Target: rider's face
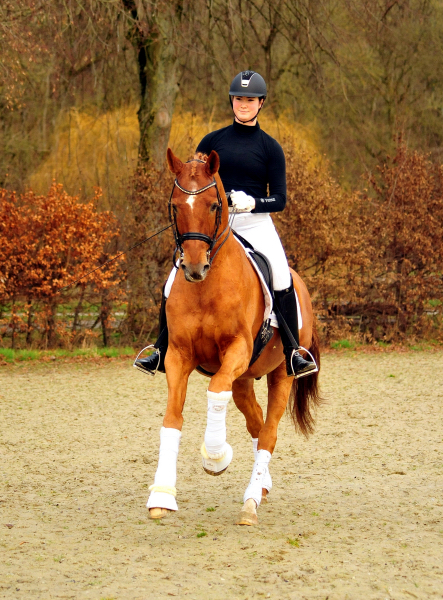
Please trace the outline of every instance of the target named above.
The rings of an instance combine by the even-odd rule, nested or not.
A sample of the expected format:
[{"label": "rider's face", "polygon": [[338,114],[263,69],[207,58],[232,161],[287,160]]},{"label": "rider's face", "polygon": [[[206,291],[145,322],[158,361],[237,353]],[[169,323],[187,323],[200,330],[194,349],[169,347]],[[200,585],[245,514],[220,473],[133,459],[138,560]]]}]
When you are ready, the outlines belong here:
[{"label": "rider's face", "polygon": [[[257,97],[247,97],[233,96],[233,107],[234,113],[238,121],[247,121],[255,116],[263,102],[263,100],[261,100]],[[247,124],[253,125],[255,121]]]}]

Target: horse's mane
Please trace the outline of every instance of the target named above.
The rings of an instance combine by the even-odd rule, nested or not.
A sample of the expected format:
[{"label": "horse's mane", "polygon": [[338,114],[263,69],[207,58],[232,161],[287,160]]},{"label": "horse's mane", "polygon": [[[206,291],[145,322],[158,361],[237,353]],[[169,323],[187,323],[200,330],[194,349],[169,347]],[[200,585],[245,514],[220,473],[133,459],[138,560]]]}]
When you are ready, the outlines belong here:
[{"label": "horse's mane", "polygon": [[190,177],[195,177],[198,164],[198,163],[192,161],[198,160],[202,161],[206,163],[207,161],[208,155],[204,153],[200,152],[197,153],[195,153],[192,157],[191,156],[188,162],[192,163],[191,164],[191,169],[190,174],[189,172]]}]

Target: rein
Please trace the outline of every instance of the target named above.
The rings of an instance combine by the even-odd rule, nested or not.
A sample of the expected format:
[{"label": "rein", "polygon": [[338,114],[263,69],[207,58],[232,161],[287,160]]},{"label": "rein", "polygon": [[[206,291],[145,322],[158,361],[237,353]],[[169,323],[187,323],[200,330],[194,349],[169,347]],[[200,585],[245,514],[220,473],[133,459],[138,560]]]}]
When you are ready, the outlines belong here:
[{"label": "rein", "polygon": [[[182,244],[186,241],[191,240],[204,241],[208,246],[207,255],[207,259],[210,266],[218,252],[227,240],[231,231],[229,222],[223,231],[217,236],[221,222],[222,214],[222,201],[215,177],[213,177],[213,181],[209,184],[195,191],[191,191],[183,188],[176,177],[170,196],[168,206],[169,217],[173,231],[176,246],[173,253],[173,263],[176,268],[176,253],[180,252],[180,260],[184,259],[184,251]],[[202,193],[213,187],[216,187],[217,199],[218,203],[216,216],[215,229],[212,237],[200,232],[188,232],[180,234],[178,228],[175,214],[172,207],[172,198],[175,187],[176,187],[185,194],[194,196]],[[211,253],[214,247],[229,228],[228,234],[211,258]],[[186,162],[199,162],[205,164],[203,160],[193,159]]]}]

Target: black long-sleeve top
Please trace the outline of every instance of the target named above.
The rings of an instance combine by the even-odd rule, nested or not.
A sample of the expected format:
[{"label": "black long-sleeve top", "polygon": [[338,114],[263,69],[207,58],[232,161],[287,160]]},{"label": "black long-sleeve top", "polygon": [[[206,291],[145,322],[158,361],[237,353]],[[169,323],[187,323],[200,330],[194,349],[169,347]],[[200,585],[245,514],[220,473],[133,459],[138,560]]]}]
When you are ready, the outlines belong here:
[{"label": "black long-sleeve top", "polygon": [[235,191],[243,191],[254,198],[256,203],[253,213],[268,213],[282,211],[286,203],[286,183],[285,156],[279,143],[269,135],[262,131],[258,123],[254,126],[248,126],[240,124],[234,121],[232,125],[215,131],[205,136],[198,145],[197,151],[209,155],[213,149],[220,155],[220,166],[219,173],[226,192]]}]

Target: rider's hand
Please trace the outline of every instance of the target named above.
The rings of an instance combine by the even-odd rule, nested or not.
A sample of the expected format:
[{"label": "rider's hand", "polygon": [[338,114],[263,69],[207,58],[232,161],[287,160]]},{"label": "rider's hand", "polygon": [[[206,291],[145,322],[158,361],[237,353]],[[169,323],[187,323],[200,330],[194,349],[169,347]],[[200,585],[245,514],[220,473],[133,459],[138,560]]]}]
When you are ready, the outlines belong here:
[{"label": "rider's hand", "polygon": [[237,212],[251,212],[255,207],[255,199],[251,196],[242,191],[236,191],[232,190],[230,196],[231,201],[233,209]]}]

